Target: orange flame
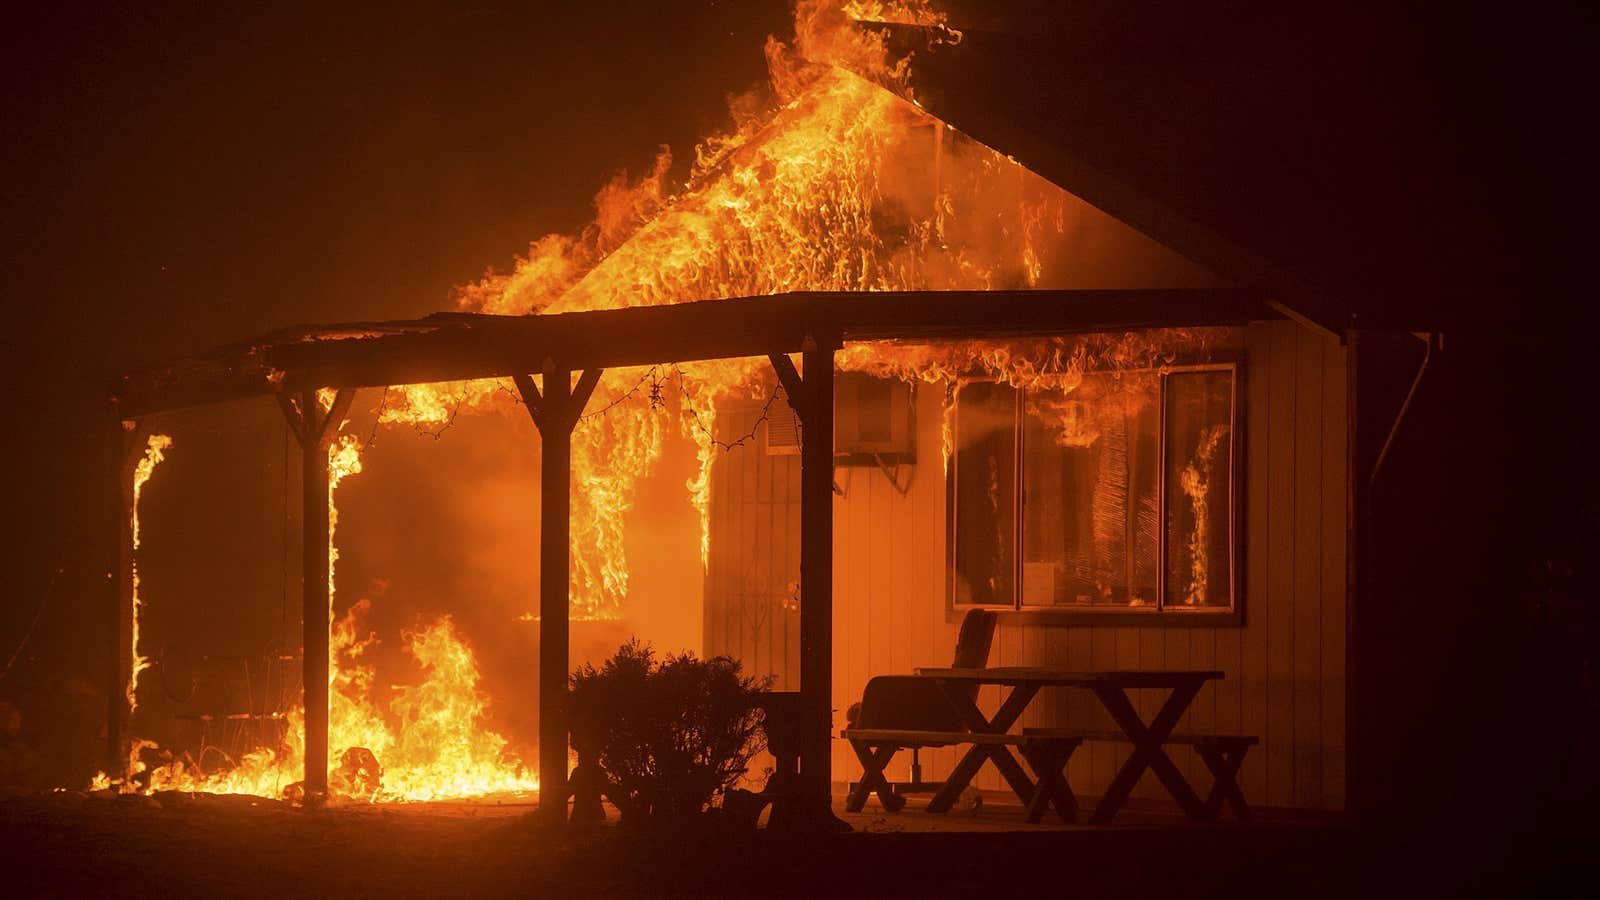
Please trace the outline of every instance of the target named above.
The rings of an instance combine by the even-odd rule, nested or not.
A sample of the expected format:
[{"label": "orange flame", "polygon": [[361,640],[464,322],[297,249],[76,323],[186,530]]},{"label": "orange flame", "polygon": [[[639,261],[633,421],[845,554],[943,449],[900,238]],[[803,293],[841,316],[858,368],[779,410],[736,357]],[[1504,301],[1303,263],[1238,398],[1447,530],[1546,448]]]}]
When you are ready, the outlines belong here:
[{"label": "orange flame", "polygon": [[[477,660],[448,617],[404,633],[407,652],[423,673],[420,683],[399,687],[385,714],[374,702],[376,669],[362,659],[378,638],[362,626],[372,603],[363,597],[332,625],[330,648],[330,786],[345,799],[376,801],[409,801],[537,790],[539,780],[506,753],[506,740],[483,726],[488,704],[478,688]],[[304,762],[304,708],[298,705],[287,713],[283,746],[258,748],[222,771],[206,771],[187,758],[168,759],[153,767],[145,758],[166,756],[153,741],[134,740],[128,765],[129,779],[117,786],[105,772],[96,776],[90,787],[139,792],[174,790],[281,796],[302,777]],[[361,472],[360,441],[345,434],[329,447],[330,598],[333,592],[334,533],[338,515],[333,493],[344,479]],[[367,750],[380,763],[381,775],[356,771],[357,750]],[[158,447],[152,437],[151,468],[170,439]]]},{"label": "orange flame", "polygon": [[[905,94],[905,62],[891,63],[881,36],[851,19],[943,26],[930,4],[806,0],[797,5],[795,42],[768,41],[770,113],[751,116],[749,99],[736,103],[736,129],[700,143],[686,185],[675,193],[667,187],[672,157],[664,150],[650,171],[637,180],[615,177],[597,194],[595,222],[578,236],[549,235],[535,240],[509,273],[494,273],[455,292],[460,308],[503,315],[618,308],[797,290],[864,290],[1022,287],[1040,283],[1048,264],[1043,235],[1062,231],[1066,194],[1004,156],[962,137],[883,85]],[[699,442],[699,468],[685,486],[701,517],[702,563],[707,549],[712,431],[719,403],[732,396],[764,393],[771,376],[765,359],[688,363],[674,368],[679,401],[662,415],[645,403],[621,403],[641,380],[639,370],[607,371],[591,404],[608,412],[580,424],[573,441],[571,616],[575,619],[620,618],[630,582],[622,536],[639,477],[652,471],[663,452],[670,415],[677,413],[679,431]],[[460,409],[510,408],[511,394],[500,381],[397,387],[385,401],[381,421],[439,427]],[[868,367],[903,351],[859,347],[841,355],[841,368]],[[929,379],[929,373],[901,365],[896,377]]]},{"label": "orange flame", "polygon": [[1180,472],[1179,481],[1181,488],[1191,505],[1193,522],[1186,539],[1189,553],[1190,575],[1182,602],[1187,605],[1200,605],[1205,603],[1209,590],[1209,559],[1205,539],[1211,534],[1210,487],[1214,476],[1218,453],[1229,432],[1227,426],[1213,426],[1203,430],[1193,457]]},{"label": "orange flame", "polygon": [[151,661],[139,652],[141,611],[143,604],[137,560],[137,552],[141,544],[139,508],[143,488],[153,474],[154,470],[164,459],[164,452],[173,445],[172,437],[164,434],[153,434],[148,437],[145,454],[136,465],[132,481],[131,543],[134,554],[131,564],[131,621],[130,642],[132,663],[126,690],[129,713],[137,709],[137,689],[141,673],[149,667]]}]

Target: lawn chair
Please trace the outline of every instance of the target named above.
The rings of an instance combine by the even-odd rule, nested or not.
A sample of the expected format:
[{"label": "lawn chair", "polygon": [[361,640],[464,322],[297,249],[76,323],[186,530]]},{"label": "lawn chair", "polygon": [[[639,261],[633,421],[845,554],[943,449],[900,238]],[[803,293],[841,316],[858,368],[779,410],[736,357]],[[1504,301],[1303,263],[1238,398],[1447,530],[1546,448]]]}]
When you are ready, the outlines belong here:
[{"label": "lawn chair", "polygon": [[[886,729],[935,732],[967,732],[967,728],[937,683],[922,677],[907,675],[885,675],[872,677],[865,687],[862,701],[847,709],[847,729]],[[974,609],[967,612],[961,624],[952,666],[960,668],[986,668],[998,616],[991,610]],[[904,806],[904,794],[937,792],[944,783],[923,781],[919,753],[923,747],[947,746],[948,742],[907,742],[896,745],[896,749],[908,749],[912,751],[911,781],[890,783],[894,793],[880,798],[891,812]]]}]

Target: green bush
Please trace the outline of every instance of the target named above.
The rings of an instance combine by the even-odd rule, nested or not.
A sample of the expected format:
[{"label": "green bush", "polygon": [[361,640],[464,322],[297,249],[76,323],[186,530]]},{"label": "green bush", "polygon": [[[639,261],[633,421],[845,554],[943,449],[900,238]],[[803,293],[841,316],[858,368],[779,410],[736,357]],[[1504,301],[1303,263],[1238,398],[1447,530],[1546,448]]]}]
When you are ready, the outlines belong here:
[{"label": "green bush", "polygon": [[571,735],[581,765],[597,761],[610,779],[610,795],[626,820],[677,820],[703,812],[714,797],[731,789],[745,772],[752,757],[763,749],[757,698],[772,682],[745,676],[738,662],[724,656],[701,660],[689,652],[657,661],[653,649],[633,638],[598,668],[586,664],[571,675]]}]

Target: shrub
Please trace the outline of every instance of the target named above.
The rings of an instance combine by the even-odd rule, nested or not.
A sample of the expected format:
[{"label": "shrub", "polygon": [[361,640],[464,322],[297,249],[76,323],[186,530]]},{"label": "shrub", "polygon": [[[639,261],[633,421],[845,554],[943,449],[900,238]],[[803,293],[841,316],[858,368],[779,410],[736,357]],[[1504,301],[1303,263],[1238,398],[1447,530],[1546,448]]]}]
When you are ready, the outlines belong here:
[{"label": "shrub", "polygon": [[578,668],[571,677],[571,734],[581,764],[598,762],[612,780],[610,794],[626,819],[676,820],[704,811],[714,797],[731,789],[745,772],[752,757],[763,749],[756,700],[771,681],[744,676],[739,662],[723,656],[702,660],[687,652],[657,661],[653,649],[633,638],[597,669],[591,664]]}]

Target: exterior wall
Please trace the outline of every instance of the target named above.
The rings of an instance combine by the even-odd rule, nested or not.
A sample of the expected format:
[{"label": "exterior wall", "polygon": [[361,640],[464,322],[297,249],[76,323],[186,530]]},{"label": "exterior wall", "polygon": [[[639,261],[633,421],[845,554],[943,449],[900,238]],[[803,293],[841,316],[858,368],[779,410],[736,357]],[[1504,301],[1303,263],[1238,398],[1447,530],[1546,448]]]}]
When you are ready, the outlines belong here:
[{"label": "exterior wall", "polygon": [[[990,665],[1053,665],[1081,669],[1138,668],[1217,668],[1227,677],[1204,688],[1179,727],[1184,731],[1243,733],[1261,737],[1240,774],[1247,797],[1256,805],[1341,811],[1345,802],[1345,559],[1346,489],[1344,348],[1291,322],[1250,325],[1245,336],[1244,626],[1192,628],[1023,625],[1003,619],[991,654]],[[834,698],[837,725],[872,675],[950,664],[958,624],[946,610],[945,485],[940,446],[942,391],[924,388],[917,396],[918,465],[899,470],[903,494],[876,468],[840,468],[835,499]],[[739,656],[756,673],[772,673],[780,689],[798,688],[798,610],[784,602],[798,573],[798,457],[768,456],[761,441],[753,441],[722,456],[713,472],[711,552],[706,583],[705,651]],[[1042,692],[1023,721],[1027,724],[1112,727],[1094,699],[1080,690]],[[1070,781],[1080,794],[1099,795],[1128,751],[1116,745],[1089,744],[1071,762]],[[759,411],[746,409],[720,415],[717,426],[728,436],[758,428]],[[1202,791],[1210,782],[1202,764],[1189,748],[1176,748],[1173,759]],[[939,778],[956,760],[955,748],[923,751],[924,777]],[[861,769],[847,745],[835,741],[834,779],[858,778]],[[1164,802],[1166,795],[1153,776],[1144,777],[1134,795]],[[1163,698],[1135,691],[1135,701],[1148,720]],[[985,789],[1002,789],[998,775],[986,766],[976,783]],[[891,777],[905,777],[910,755],[891,766]],[[981,703],[992,711],[1000,690],[991,687]]]}]

